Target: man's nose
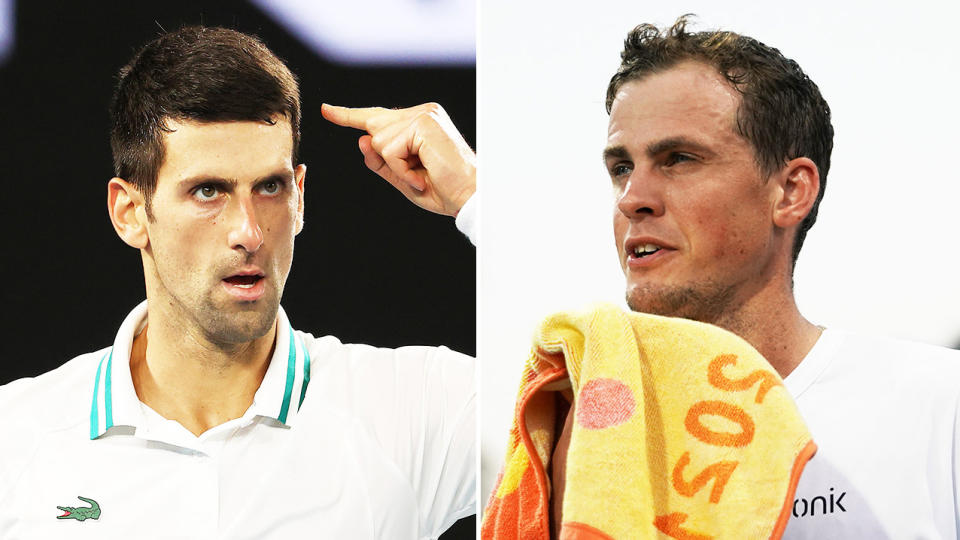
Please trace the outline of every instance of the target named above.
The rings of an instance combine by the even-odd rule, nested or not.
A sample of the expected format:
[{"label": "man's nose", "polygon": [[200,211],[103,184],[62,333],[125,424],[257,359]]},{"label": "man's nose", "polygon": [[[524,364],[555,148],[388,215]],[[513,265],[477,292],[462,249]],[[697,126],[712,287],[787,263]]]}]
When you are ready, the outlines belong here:
[{"label": "man's nose", "polygon": [[255,253],[263,243],[263,235],[257,219],[256,210],[251,197],[238,197],[234,202],[232,214],[230,218],[230,230],[228,236],[228,242],[231,248],[241,248],[249,253]]},{"label": "man's nose", "polygon": [[629,219],[635,219],[647,216],[659,216],[663,215],[665,208],[662,195],[662,183],[657,179],[655,174],[649,172],[645,173],[635,169],[626,181],[617,197],[617,206],[620,212]]}]

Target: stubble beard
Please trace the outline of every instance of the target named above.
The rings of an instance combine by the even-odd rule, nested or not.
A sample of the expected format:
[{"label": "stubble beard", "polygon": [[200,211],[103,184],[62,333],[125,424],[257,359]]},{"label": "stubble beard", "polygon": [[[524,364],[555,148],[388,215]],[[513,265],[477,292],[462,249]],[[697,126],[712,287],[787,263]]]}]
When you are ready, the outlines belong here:
[{"label": "stubble beard", "polygon": [[630,309],[634,311],[664,316],[677,317],[713,324],[719,324],[728,317],[734,295],[734,287],[711,282],[702,282],[691,286],[669,287],[646,285],[627,288],[626,301]]},{"label": "stubble beard", "polygon": [[[163,278],[158,275],[158,284],[165,290],[165,294],[175,309],[174,320],[179,320],[184,332],[196,332],[207,342],[217,348],[228,350],[265,336],[274,326],[279,307],[282,285],[280,290],[268,290],[264,296],[254,302],[237,302],[230,300],[218,300],[215,295],[219,288],[218,284],[208,288],[197,282],[177,292],[170,289]],[[195,294],[199,290],[204,290],[203,294]]]},{"label": "stubble beard", "polygon": [[279,295],[269,295],[256,301],[242,304],[239,309],[229,310],[217,305],[208,295],[193,311],[192,317],[202,331],[207,341],[220,347],[227,348],[253,341],[266,335],[274,326],[279,306]]}]

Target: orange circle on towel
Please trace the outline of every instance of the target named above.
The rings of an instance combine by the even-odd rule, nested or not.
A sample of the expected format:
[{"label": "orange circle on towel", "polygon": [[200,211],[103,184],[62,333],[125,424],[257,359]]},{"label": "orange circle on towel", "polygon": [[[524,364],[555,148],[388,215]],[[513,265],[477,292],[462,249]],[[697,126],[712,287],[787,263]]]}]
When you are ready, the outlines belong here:
[{"label": "orange circle on towel", "polygon": [[587,382],[581,390],[576,403],[576,417],[579,424],[587,429],[603,429],[623,423],[633,415],[635,408],[635,403],[632,391],[627,385],[615,379],[599,378]]}]

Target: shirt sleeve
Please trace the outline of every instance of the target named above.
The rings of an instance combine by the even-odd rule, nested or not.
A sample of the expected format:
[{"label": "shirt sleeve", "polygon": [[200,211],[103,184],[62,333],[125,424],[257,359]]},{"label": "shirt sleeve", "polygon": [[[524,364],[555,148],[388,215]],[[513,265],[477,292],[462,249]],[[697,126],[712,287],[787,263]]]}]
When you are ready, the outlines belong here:
[{"label": "shirt sleeve", "polygon": [[421,521],[421,531],[425,538],[436,538],[458,519],[476,513],[476,470],[477,462],[475,378],[473,358],[440,347],[429,350],[423,385],[421,415],[423,443],[411,462],[415,467],[409,472],[417,494]]},{"label": "shirt sleeve", "polygon": [[436,538],[460,518],[476,513],[476,471],[477,465],[475,359],[443,347],[412,346],[395,349],[381,349],[363,345],[348,344],[349,356],[316,368],[313,374],[323,389],[324,398],[346,408],[366,425],[386,458],[391,461],[408,484],[418,510],[419,539]]},{"label": "shirt sleeve", "polygon": [[478,245],[479,240],[478,213],[477,193],[474,193],[467,201],[460,210],[456,217],[456,225],[459,230],[468,237],[470,241],[474,246]]}]

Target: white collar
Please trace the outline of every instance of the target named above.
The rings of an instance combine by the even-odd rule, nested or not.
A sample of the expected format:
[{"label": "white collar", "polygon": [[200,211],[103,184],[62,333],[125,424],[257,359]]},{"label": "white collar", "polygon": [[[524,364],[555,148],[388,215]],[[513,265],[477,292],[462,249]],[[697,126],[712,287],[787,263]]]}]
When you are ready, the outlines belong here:
[{"label": "white collar", "polygon": [[[145,419],[132,382],[129,363],[133,339],[146,324],[148,303],[144,301],[133,309],[120,326],[113,345],[103,356],[97,366],[90,413],[90,439],[96,439],[113,427],[128,426],[135,428],[145,425]],[[272,418],[285,425],[289,425],[303,401],[310,379],[310,357],[301,340],[295,338],[293,330],[282,307],[278,309],[277,320],[276,344],[266,373],[256,393],[250,410],[253,414]]]}]

